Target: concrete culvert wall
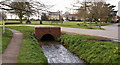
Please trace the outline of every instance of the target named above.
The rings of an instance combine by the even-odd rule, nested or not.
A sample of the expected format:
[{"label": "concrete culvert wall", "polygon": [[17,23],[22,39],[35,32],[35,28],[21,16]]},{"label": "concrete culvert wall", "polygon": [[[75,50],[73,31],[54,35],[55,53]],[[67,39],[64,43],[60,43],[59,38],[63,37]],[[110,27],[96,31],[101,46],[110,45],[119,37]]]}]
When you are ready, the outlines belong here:
[{"label": "concrete culvert wall", "polygon": [[45,41],[55,41],[54,35],[53,37],[51,34],[46,34],[42,36],[40,40],[40,41],[44,42]]}]

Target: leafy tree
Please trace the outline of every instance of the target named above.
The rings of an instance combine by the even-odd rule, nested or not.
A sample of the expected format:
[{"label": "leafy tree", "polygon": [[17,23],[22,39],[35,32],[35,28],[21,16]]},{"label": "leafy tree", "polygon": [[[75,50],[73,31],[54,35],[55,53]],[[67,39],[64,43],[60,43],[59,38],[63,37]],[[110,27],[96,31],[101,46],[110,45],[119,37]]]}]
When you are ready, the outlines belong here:
[{"label": "leafy tree", "polygon": [[47,17],[46,13],[42,13],[41,20],[47,21],[48,19],[48,15]]}]

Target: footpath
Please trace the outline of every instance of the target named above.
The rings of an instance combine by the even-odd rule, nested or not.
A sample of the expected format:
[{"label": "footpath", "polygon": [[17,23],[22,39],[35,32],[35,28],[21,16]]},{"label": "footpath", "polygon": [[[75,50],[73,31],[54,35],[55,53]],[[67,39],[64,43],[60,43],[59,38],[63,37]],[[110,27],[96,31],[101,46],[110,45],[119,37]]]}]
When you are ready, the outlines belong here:
[{"label": "footpath", "polygon": [[[2,55],[2,63],[17,63],[17,57],[19,54],[19,52],[21,45],[23,37],[23,34],[20,32],[12,29],[8,29],[11,30],[13,32],[13,36],[10,43],[9,44]],[[7,40],[6,39],[6,41],[7,41]]]}]

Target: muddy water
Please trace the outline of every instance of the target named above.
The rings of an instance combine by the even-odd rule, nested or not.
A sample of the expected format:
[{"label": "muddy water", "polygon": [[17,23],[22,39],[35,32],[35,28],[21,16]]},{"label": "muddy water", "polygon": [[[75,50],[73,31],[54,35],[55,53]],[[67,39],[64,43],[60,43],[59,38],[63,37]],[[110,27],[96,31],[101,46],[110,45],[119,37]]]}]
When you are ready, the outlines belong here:
[{"label": "muddy water", "polygon": [[[67,50],[63,45],[59,44],[57,42],[41,42],[43,44],[41,45],[42,50],[47,58],[48,59],[48,63],[69,63],[69,65],[84,65],[84,64],[82,64],[84,62],[78,58],[79,58]],[[74,63],[74,64],[71,63]],[[65,65],[65,64],[62,64]],[[76,64],[76,63],[78,63]],[[79,63],[79,64],[78,64]]]}]

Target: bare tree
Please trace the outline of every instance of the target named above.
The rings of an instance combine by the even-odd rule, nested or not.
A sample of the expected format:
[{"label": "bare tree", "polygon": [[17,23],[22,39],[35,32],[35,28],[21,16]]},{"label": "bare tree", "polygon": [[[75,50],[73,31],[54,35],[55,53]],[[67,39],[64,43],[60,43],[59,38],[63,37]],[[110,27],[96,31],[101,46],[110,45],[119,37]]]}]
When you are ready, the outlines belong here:
[{"label": "bare tree", "polygon": [[18,15],[18,16],[20,19],[20,23],[22,23],[22,18],[25,16],[29,17],[28,18],[28,20],[31,15],[35,15],[37,13],[41,10],[41,11],[44,10],[45,10],[45,5],[40,3],[41,2],[33,1],[31,2],[11,2],[7,3],[3,2],[0,2],[0,5],[6,6],[10,8],[5,8],[1,6],[0,9],[6,10],[10,13],[17,15]]},{"label": "bare tree", "polygon": [[110,14],[112,10],[113,12],[113,9],[115,6],[108,4],[105,3],[107,2],[93,2],[92,6],[89,8],[89,17],[91,21],[94,19],[98,20],[99,19],[100,19],[100,23],[99,27],[101,28],[101,23],[102,19],[108,19],[108,18]]},{"label": "bare tree", "polygon": [[63,15],[66,19],[67,21],[69,17],[69,15],[70,13],[66,11]]},{"label": "bare tree", "polygon": [[[81,3],[81,2],[77,0],[78,4],[82,4],[80,5],[82,6],[76,6],[79,8],[75,10],[78,10],[78,16],[84,19],[84,25],[86,25],[86,19],[88,16],[88,7],[90,7],[91,3],[92,2],[88,1],[85,0]],[[74,7],[76,7],[75,4]]]}]

